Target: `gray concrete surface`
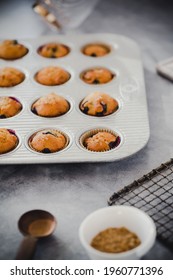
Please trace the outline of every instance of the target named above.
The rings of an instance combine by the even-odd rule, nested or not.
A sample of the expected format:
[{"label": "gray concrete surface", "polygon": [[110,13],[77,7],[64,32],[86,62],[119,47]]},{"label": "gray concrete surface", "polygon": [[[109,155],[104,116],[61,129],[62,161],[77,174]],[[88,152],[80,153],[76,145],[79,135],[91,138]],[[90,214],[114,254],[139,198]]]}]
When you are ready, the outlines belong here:
[{"label": "gray concrete surface", "polygon": [[[57,217],[58,226],[53,237],[39,242],[35,259],[87,259],[88,257],[80,244],[78,237],[78,229],[81,222],[90,212],[107,205],[107,200],[112,193],[170,158],[173,152],[172,140],[173,136],[173,84],[157,75],[155,69],[156,63],[173,55],[173,16],[172,18],[173,8],[172,4],[166,1],[132,0],[127,1],[123,0],[103,0],[77,31],[86,33],[103,32],[117,33],[129,36],[137,41],[141,48],[144,65],[151,135],[148,145],[141,151],[128,159],[111,163],[102,163],[38,165],[0,166],[0,259],[13,259],[19,244],[23,236],[18,232],[17,221],[21,214],[31,209],[40,208],[51,212]],[[33,37],[41,35],[55,34],[57,32],[51,29],[36,15],[31,10],[31,1],[6,1],[0,8],[0,38],[20,38]],[[156,241],[155,246],[143,259],[173,259],[173,253]]]}]

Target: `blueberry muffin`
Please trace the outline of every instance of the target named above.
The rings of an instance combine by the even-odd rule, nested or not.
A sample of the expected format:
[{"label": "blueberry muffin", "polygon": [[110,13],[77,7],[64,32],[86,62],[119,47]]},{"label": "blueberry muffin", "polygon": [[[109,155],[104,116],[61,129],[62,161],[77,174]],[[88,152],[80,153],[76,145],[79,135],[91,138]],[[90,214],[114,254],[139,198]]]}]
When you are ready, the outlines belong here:
[{"label": "blueberry muffin", "polygon": [[70,107],[68,102],[62,97],[54,93],[50,93],[50,94],[40,98],[33,104],[31,109],[34,114],[44,117],[55,117],[60,116],[64,114],[68,111]]},{"label": "blueberry muffin", "polygon": [[65,136],[56,130],[52,129],[44,129],[46,130],[39,131],[32,135],[30,139],[29,140],[29,146],[34,150],[41,153],[52,153],[57,152],[65,148],[67,144],[67,140]]},{"label": "blueberry muffin", "polygon": [[19,70],[15,68],[10,67],[6,67],[4,68],[0,68],[0,87],[12,87],[17,85],[24,81],[25,77],[24,73],[23,73]]},{"label": "blueberry muffin", "polygon": [[9,129],[1,128],[0,129],[0,154],[8,153],[9,152],[13,150],[17,147],[18,143],[18,139],[14,131]]},{"label": "blueberry muffin", "polygon": [[0,97],[0,119],[8,118],[12,117],[16,115],[22,110],[22,106],[20,102],[15,98],[13,97]]},{"label": "blueberry muffin", "polygon": [[111,97],[107,94],[99,92],[96,92],[92,93],[85,98],[83,100],[80,105],[80,110],[84,113],[88,115],[95,116],[104,116],[109,115],[116,111],[118,108],[118,103],[115,99]]},{"label": "blueberry muffin", "polygon": [[104,56],[110,52],[110,50],[108,46],[101,44],[88,44],[90,45],[85,46],[82,51],[83,51],[84,54],[88,56],[95,57],[100,57]]},{"label": "blueberry muffin", "polygon": [[28,49],[23,45],[17,42],[19,41],[16,40],[6,40],[0,43],[0,58],[7,60],[14,60],[20,58],[24,56],[28,53]]},{"label": "blueberry muffin", "polygon": [[42,69],[38,72],[36,73],[35,78],[36,81],[41,84],[49,86],[54,86],[63,84],[69,80],[70,78],[70,74],[62,68],[53,66],[49,66]]},{"label": "blueberry muffin", "polygon": [[66,56],[70,51],[69,47],[66,46],[62,44],[56,43],[49,43],[47,44],[46,44],[38,48],[38,54],[44,57],[49,58],[58,58]]},{"label": "blueberry muffin", "polygon": [[110,150],[118,146],[120,142],[120,137],[113,134],[109,132],[103,131],[99,131],[101,132],[96,132],[96,133],[90,136],[85,138],[83,145],[85,146],[85,148],[91,151],[98,152],[102,152]]},{"label": "blueberry muffin", "polygon": [[111,81],[115,75],[112,72],[105,68],[93,68],[95,69],[90,69],[82,73],[81,77],[83,81],[89,84],[103,84],[107,83]]}]

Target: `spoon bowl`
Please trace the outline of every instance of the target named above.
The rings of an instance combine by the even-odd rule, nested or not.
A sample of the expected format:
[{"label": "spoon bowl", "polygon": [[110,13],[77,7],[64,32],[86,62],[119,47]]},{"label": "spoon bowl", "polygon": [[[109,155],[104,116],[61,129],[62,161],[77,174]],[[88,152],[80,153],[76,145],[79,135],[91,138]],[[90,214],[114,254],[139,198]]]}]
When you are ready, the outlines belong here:
[{"label": "spoon bowl", "polygon": [[27,235],[39,238],[46,237],[52,234],[55,229],[56,225],[56,220],[54,216],[50,213],[46,211],[42,210],[33,210],[23,214],[20,218],[18,222],[18,227],[21,233],[26,236]]},{"label": "spoon bowl", "polygon": [[37,210],[32,210],[25,213],[21,216],[18,222],[18,227],[21,233],[25,236],[20,246],[15,259],[22,260],[27,260],[32,258],[34,254],[36,247],[38,239],[50,236],[54,231],[56,227],[57,223],[55,217],[50,213],[46,211],[35,209]]}]

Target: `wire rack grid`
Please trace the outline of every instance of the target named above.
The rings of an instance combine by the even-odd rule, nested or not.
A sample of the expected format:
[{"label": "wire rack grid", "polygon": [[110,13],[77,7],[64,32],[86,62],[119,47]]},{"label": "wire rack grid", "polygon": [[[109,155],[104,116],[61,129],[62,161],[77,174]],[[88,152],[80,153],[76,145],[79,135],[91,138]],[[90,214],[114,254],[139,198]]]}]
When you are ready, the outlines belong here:
[{"label": "wire rack grid", "polygon": [[141,209],[150,215],[150,216],[154,221],[156,225],[157,229],[157,235],[158,239],[166,245],[173,251],[173,158],[169,161],[161,164],[158,168],[154,169],[150,172],[127,186],[126,186],[121,190],[115,193],[109,198],[108,203],[110,205],[118,205],[122,204],[134,206]]}]

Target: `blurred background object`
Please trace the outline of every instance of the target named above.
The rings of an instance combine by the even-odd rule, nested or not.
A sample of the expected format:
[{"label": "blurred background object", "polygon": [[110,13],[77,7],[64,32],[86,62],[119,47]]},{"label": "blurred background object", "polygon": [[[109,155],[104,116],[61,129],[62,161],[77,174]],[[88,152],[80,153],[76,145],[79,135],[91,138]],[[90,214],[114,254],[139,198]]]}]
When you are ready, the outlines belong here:
[{"label": "blurred background object", "polygon": [[99,0],[45,0],[40,0],[35,2],[33,6],[33,10],[45,19],[46,21],[54,26],[59,29],[72,29],[78,27],[89,15],[92,11]]}]

